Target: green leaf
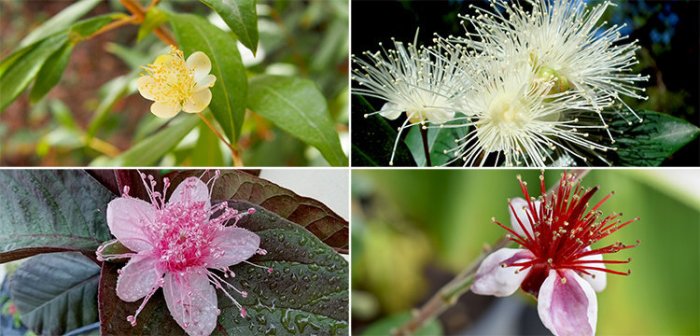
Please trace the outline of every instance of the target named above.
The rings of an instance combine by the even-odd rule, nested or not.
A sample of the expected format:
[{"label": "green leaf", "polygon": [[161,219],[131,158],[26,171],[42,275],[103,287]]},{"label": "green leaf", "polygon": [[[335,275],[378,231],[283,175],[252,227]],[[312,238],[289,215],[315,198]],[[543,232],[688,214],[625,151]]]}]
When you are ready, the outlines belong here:
[{"label": "green leaf", "polygon": [[94,322],[98,322],[97,305],[97,292],[100,269],[92,260],[79,253],[55,253],[35,256],[22,263],[11,278],[10,286],[11,296],[20,314],[22,322],[37,334],[50,335],[59,335]]},{"label": "green leaf", "polygon": [[[352,100],[353,112],[356,116],[352,120],[353,125],[352,130],[353,134],[352,147],[352,166],[388,166],[390,160],[393,147],[397,134],[397,130],[388,123],[386,119],[380,116],[372,116],[368,118],[364,118],[365,114],[377,111],[363,96],[353,96]],[[404,141],[399,141],[393,163],[394,166],[417,166],[410,151]]]},{"label": "green leaf", "polygon": [[225,165],[223,156],[220,145],[220,140],[203,122],[199,127],[199,136],[192,152],[192,166],[209,167],[219,167]]},{"label": "green leaf", "polygon": [[608,124],[616,140],[617,150],[611,154],[615,163],[624,166],[660,166],[664,160],[693,140],[700,134],[700,128],[684,120],[666,114],[649,111],[642,111],[637,114],[643,119],[642,123],[637,122],[629,123],[621,117]]},{"label": "green leaf", "polygon": [[38,43],[35,47],[31,48],[20,57],[15,60],[0,77],[0,111],[2,111],[20,95],[29,84],[37,75],[44,64],[51,55],[64,46],[67,40],[66,34],[59,34],[48,38]]},{"label": "green leaf", "polygon": [[100,3],[100,0],[81,0],[70,6],[48,20],[25,37],[20,44],[21,47],[27,46],[33,43],[41,40],[55,33],[62,31],[70,26],[74,22],[87,13]]},{"label": "green leaf", "polygon": [[209,106],[215,118],[223,129],[225,134],[233,143],[237,142],[244,118],[248,85],[244,67],[235,40],[231,35],[216,27],[201,17],[189,14],[170,14],[170,18],[177,40],[186,55],[190,55],[197,51],[201,51],[208,55],[212,63],[212,73],[217,79],[215,84],[211,89],[213,98]]},{"label": "green leaf", "polygon": [[[398,328],[410,320],[413,316],[411,312],[405,312],[387,317],[376,322],[363,331],[362,336],[391,335],[393,330]],[[431,320],[421,328],[413,333],[414,336],[439,336],[443,335],[443,331],[442,327],[437,320]]]},{"label": "green leaf", "polygon": [[[428,145],[432,166],[442,166],[455,158],[449,153],[446,154],[445,151],[453,149],[458,145],[454,140],[464,137],[467,133],[467,127],[451,128],[449,127],[439,128],[432,126],[427,130]],[[410,129],[404,141],[410,150],[418,166],[426,166],[426,160],[421,133],[420,126],[415,126]],[[457,164],[464,163],[460,159]],[[445,127],[451,124],[446,122]]]},{"label": "green leaf", "polygon": [[[241,220],[237,225],[261,235],[261,248],[268,250],[266,255],[252,257],[251,262],[267,267],[272,267],[274,271],[271,275],[264,269],[241,263],[230,268],[237,276],[227,280],[238,288],[249,293],[247,298],[231,293],[247,310],[248,318],[240,318],[240,312],[225,295],[222,290],[218,290],[218,307],[222,309],[214,335],[274,334],[279,335],[344,335],[348,334],[348,266],[346,261],[331,249],[305,230],[263,208],[245,202],[230,201],[229,205],[240,210],[255,208],[256,213]],[[139,323],[133,328],[125,319],[138,308],[139,303],[125,303],[118,299],[115,292],[118,264],[104,263],[100,284],[99,307],[102,334],[110,335],[135,334],[156,334],[179,335],[185,334],[170,316],[160,290],[154,295],[139,316]]]},{"label": "green leaf", "polygon": [[100,243],[111,238],[106,222],[105,213],[107,204],[113,197],[112,193],[103,187],[85,172],[76,170],[2,170],[0,174],[0,183],[3,187],[0,191],[0,263],[22,258],[38,253],[66,251],[94,251]]},{"label": "green leaf", "polygon": [[190,131],[196,127],[199,121],[197,117],[193,115],[185,115],[178,121],[162,130],[154,135],[135,144],[131,148],[114,159],[110,164],[114,166],[150,166],[156,164],[164,155],[175,147]]},{"label": "green leaf", "polygon": [[102,90],[104,91],[104,95],[98,106],[94,112],[88,128],[86,142],[89,142],[107,119],[109,113],[117,102],[118,101],[129,93],[129,87],[131,80],[130,75],[124,75],[115,78],[104,84]]},{"label": "green leaf", "polygon": [[70,58],[73,48],[73,44],[66,42],[63,46],[51,55],[38,72],[36,81],[30,93],[30,102],[35,103],[42,99],[60,80]]},{"label": "green leaf", "polygon": [[231,29],[238,37],[242,44],[252,51],[254,55],[257,49],[258,39],[257,14],[256,11],[256,0],[199,0],[203,3],[217,12]]},{"label": "green leaf", "polygon": [[248,102],[250,109],[266,118],[285,131],[318,149],[329,163],[334,166],[347,166],[347,159],[341,148],[339,138],[327,109],[326,100],[314,83],[308,80],[290,77],[263,75],[252,79],[250,83],[250,91],[248,97]]},{"label": "green leaf", "polygon": [[[224,170],[214,186],[211,197],[215,199],[230,199],[243,200],[263,207],[272,212],[305,228],[328,245],[335,248],[348,249],[348,236],[349,226],[348,222],[322,203],[314,199],[298,195],[292,191],[273,183],[242,171],[234,170]],[[213,172],[208,172],[186,170],[167,174],[174,186],[190,176],[204,176],[206,180],[213,177]]]},{"label": "green leaf", "polygon": [[139,42],[155,29],[167,21],[167,14],[161,10],[157,7],[152,7],[146,14],[146,16],[143,22],[140,26],[137,37],[137,41]]},{"label": "green leaf", "polygon": [[69,32],[69,37],[72,43],[77,43],[89,37],[108,24],[113,22],[118,19],[124,18],[126,15],[122,13],[112,13],[110,14],[106,14],[79,21],[71,26]]}]

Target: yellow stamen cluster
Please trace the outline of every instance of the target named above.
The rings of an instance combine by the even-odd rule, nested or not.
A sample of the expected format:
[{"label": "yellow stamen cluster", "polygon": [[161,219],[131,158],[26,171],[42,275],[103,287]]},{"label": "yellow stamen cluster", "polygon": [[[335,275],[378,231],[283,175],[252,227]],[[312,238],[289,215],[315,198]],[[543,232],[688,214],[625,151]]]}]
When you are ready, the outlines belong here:
[{"label": "yellow stamen cluster", "polygon": [[155,101],[169,102],[182,104],[193,95],[196,84],[194,77],[194,71],[187,66],[184,57],[183,52],[175,47],[171,47],[170,53],[157,57],[155,62],[143,68],[148,72],[148,76],[153,77],[153,82],[147,82],[144,87],[153,94]]}]

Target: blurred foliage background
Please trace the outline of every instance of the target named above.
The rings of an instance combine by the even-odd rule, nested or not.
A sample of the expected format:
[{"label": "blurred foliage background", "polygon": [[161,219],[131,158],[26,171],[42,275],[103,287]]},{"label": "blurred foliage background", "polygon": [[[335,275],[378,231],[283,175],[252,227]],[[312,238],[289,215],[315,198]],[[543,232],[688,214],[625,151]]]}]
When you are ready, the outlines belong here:
[{"label": "blurred foliage background", "polygon": [[[167,47],[151,34],[137,40],[139,26],[126,26],[80,43],[76,47],[61,82],[39,103],[30,106],[26,93],[0,114],[0,165],[50,165],[79,166],[109,164],[109,159],[123,152],[164,127],[168,120],[158,119],[148,111],[151,103],[136,93],[135,80],[142,66],[152,62],[156,56],[167,51]],[[256,57],[239,44],[244,64],[250,75],[259,74],[292,75],[310,79],[320,88],[328,103],[328,108],[344,147],[349,146],[348,127],[348,0],[309,0],[303,1],[259,0],[257,6],[260,43]],[[246,166],[283,166],[328,165],[318,151],[274,126],[266,119],[248,112],[239,144]],[[49,0],[0,0],[0,58],[6,57],[31,30],[75,2]],[[187,135],[159,164],[173,166],[219,166],[231,164],[225,146],[202,124]],[[202,15],[222,29],[229,30],[222,19],[202,3],[192,0],[168,0],[161,3],[162,8]],[[88,13],[85,17],[117,11],[126,12],[118,0],[106,0]],[[95,141],[84,143],[84,133],[96,130]]]},{"label": "blurred foliage background", "polygon": [[[637,55],[640,62],[635,70],[644,75],[649,75],[650,79],[646,84],[648,101],[626,100],[627,104],[636,111],[645,109],[669,114],[686,120],[700,127],[700,20],[700,1],[685,0],[671,1],[613,1],[601,20],[609,22],[607,26],[627,24],[622,33],[630,35],[628,41],[639,40],[640,50]],[[393,36],[397,41],[413,42],[416,32],[416,28],[420,28],[418,42],[430,46],[435,33],[444,36],[465,34],[458,14],[473,13],[467,8],[471,5],[488,8],[489,0],[412,1],[408,0],[378,1],[354,1],[352,3],[353,18],[352,31],[352,53],[359,56],[364,51],[376,52],[379,48],[377,43],[383,42],[387,46]],[[700,166],[700,139],[696,139],[664,162],[664,166]],[[353,111],[354,125],[362,125],[364,111]],[[366,98],[374,108],[379,109],[384,102],[373,98]],[[362,137],[364,127],[353,127],[354,137]],[[400,117],[391,124],[398,128],[403,121]],[[587,0],[592,6],[605,0]],[[353,106],[360,106],[357,97],[353,97]],[[391,13],[391,20],[386,20],[387,13]]]},{"label": "blurred foliage background", "polygon": [[[354,170],[352,177],[352,304],[353,333],[360,333],[367,326],[385,317],[406,312],[420,304],[480,255],[484,245],[497,241],[505,231],[489,221],[492,216],[504,223],[508,223],[507,199],[522,196],[515,176],[520,173],[534,194],[539,170],[438,170]],[[616,254],[620,259],[632,258],[631,265],[620,265],[622,271],[633,270],[630,276],[608,275],[608,286],[598,297],[598,335],[700,335],[700,177],[697,170],[594,170],[585,177],[583,186],[601,186],[594,203],[612,190],[616,193],[602,208],[603,213],[622,212],[625,219],[638,216],[642,219],[593,246],[621,241],[630,244],[640,239],[640,246]],[[542,334],[547,332],[540,324],[534,299],[519,291],[514,297],[501,299],[468,294],[442,316],[440,322],[446,334],[482,334],[505,333],[503,326],[514,326],[511,330],[517,334]],[[527,310],[516,318],[500,317],[491,322],[501,325],[501,329],[486,328],[483,321],[495,307],[525,306]],[[547,186],[555,184],[560,177],[561,170],[548,170],[545,174]],[[536,328],[526,326],[534,323]]]}]

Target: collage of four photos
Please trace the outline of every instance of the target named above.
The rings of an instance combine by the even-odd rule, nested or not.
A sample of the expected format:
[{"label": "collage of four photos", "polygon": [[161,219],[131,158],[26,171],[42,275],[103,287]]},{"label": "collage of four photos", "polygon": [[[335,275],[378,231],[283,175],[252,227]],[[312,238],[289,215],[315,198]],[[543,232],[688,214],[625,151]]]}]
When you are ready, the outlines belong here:
[{"label": "collage of four photos", "polygon": [[0,0],[0,335],[347,335],[370,336],[524,335],[700,335],[700,9],[700,1],[677,0]]}]

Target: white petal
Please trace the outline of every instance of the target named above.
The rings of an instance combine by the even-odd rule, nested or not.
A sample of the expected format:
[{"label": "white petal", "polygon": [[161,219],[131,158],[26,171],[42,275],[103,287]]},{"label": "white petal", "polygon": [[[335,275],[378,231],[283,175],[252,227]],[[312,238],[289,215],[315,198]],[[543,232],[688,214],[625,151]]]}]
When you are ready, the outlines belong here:
[{"label": "white petal", "polygon": [[503,262],[513,262],[531,259],[534,257],[530,251],[525,249],[501,248],[486,257],[479,267],[473,283],[471,286],[471,291],[481,295],[508,296],[514,293],[520,286],[531,269],[527,269],[517,273],[515,272],[521,267],[502,267]]},{"label": "white petal", "polygon": [[158,117],[166,119],[175,116],[182,108],[180,104],[176,103],[154,102],[151,106],[151,112]]},{"label": "white petal", "polygon": [[204,52],[198,51],[190,55],[187,59],[186,63],[190,69],[194,70],[194,78],[197,83],[206,76],[211,71],[212,65],[210,59]]},{"label": "white petal", "polygon": [[143,76],[138,78],[136,82],[139,93],[145,98],[149,100],[156,100],[152,91],[156,84],[154,79],[150,76]]},{"label": "white petal", "polygon": [[442,124],[447,122],[453,119],[455,113],[453,111],[449,111],[444,109],[440,109],[434,108],[436,109],[430,109],[430,111],[426,112],[426,116],[427,120],[433,123],[438,124]]},{"label": "white petal", "polygon": [[[525,233],[516,218],[516,215],[525,228],[532,238],[533,234],[532,224],[527,214],[529,210],[527,201],[522,198],[515,198],[511,200],[510,204],[514,210],[509,209],[511,224],[512,227],[515,232],[525,237]],[[536,211],[539,211],[540,207],[540,201],[535,201],[534,204]],[[515,210],[515,213],[512,211]]]},{"label": "white petal", "polygon": [[204,110],[209,104],[211,102],[212,96],[211,90],[208,89],[194,92],[191,97],[187,100],[183,106],[183,111],[189,113],[198,113]]},{"label": "white petal", "polygon": [[[586,270],[592,275],[582,274],[581,275],[584,279],[589,282],[593,289],[597,292],[602,292],[606,286],[606,281],[607,275],[605,271]],[[582,260],[591,260],[602,261],[603,258],[602,254],[598,254],[594,255],[591,255],[580,258]],[[594,263],[589,265],[602,268],[606,266],[602,263]],[[590,246],[585,249],[590,251]]]},{"label": "white petal", "polygon": [[198,335],[202,336],[211,334],[216,326],[218,316],[217,309],[217,296],[214,288],[209,282],[207,276],[207,271],[203,269],[189,269],[185,272],[177,273],[167,273],[164,279],[163,291],[167,306],[172,316],[181,327],[191,336]]},{"label": "white petal", "polygon": [[203,90],[208,88],[213,87],[216,81],[216,76],[210,74],[205,76],[200,80],[199,81],[198,80],[194,89],[195,92]]},{"label": "white petal", "polygon": [[593,288],[574,271],[570,270],[559,271],[561,272],[552,269],[540,288],[538,300],[538,313],[544,325],[557,336],[569,336],[594,335],[597,321],[597,299]]},{"label": "white petal", "polygon": [[128,197],[122,197],[112,200],[108,205],[106,215],[107,223],[112,234],[125,246],[131,250],[137,252],[151,249],[152,246],[143,230],[145,226],[154,221],[155,215],[155,209],[151,204],[139,199]]},{"label": "white petal", "polygon": [[403,112],[403,111],[398,105],[391,103],[385,103],[382,108],[380,113],[379,114],[385,118],[392,120],[394,120],[398,118]]},{"label": "white petal", "polygon": [[205,202],[205,209],[210,209],[210,198],[208,186],[203,181],[196,177],[189,177],[181,182],[172,193],[168,202],[169,204],[174,203],[190,201],[195,202]]}]

